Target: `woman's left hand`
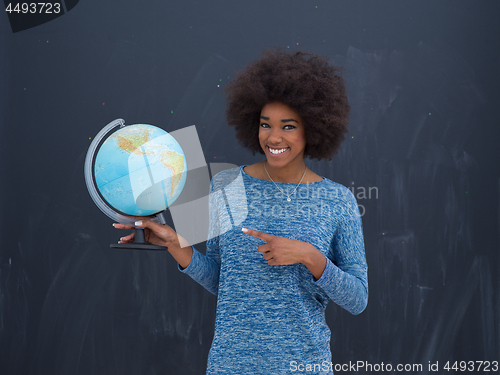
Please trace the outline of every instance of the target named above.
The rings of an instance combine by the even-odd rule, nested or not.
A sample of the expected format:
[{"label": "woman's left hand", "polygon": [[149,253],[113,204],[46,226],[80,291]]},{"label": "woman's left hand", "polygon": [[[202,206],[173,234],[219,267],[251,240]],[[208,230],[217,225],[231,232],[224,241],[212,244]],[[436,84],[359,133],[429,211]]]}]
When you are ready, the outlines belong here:
[{"label": "woman's left hand", "polygon": [[260,239],[266,242],[265,244],[258,246],[258,251],[263,253],[263,257],[271,266],[276,265],[289,265],[297,263],[302,263],[307,267],[316,279],[320,278],[326,266],[326,257],[317,249],[312,245],[306,242],[280,237],[249,229],[243,228],[243,232],[247,234]]}]

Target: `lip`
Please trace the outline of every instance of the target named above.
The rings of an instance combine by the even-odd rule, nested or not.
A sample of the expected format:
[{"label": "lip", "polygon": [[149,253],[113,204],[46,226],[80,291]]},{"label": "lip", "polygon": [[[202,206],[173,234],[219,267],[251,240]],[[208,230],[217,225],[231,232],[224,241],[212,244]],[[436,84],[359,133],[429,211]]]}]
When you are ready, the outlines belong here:
[{"label": "lip", "polygon": [[[290,147],[273,147],[267,146],[267,150],[269,155],[273,157],[279,157],[287,153],[290,149]],[[271,147],[273,149],[284,149],[286,150],[278,154],[274,154],[270,151]]]}]

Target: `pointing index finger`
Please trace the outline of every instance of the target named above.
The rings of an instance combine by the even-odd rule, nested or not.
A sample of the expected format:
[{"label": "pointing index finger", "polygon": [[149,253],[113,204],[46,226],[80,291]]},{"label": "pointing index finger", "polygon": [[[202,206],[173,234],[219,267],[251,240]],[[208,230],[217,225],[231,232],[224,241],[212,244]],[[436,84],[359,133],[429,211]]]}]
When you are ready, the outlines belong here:
[{"label": "pointing index finger", "polygon": [[242,228],[242,231],[247,234],[260,239],[264,240],[265,242],[269,242],[274,236],[258,231],[245,228]]}]

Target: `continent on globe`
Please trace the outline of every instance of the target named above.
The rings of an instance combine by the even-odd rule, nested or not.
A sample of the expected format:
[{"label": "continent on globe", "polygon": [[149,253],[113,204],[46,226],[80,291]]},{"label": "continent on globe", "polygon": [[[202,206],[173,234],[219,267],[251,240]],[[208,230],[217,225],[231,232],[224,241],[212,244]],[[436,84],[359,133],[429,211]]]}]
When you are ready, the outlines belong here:
[{"label": "continent on globe", "polygon": [[139,155],[143,153],[139,148],[144,145],[150,141],[150,130],[144,126],[135,125],[133,128],[127,127],[115,133],[108,138],[111,140],[115,140],[117,143],[119,148],[124,151],[130,153],[134,152]]},{"label": "continent on globe", "polygon": [[171,184],[171,196],[173,196],[175,190],[180,182],[183,175],[182,173],[185,168],[185,160],[184,156],[174,151],[163,151],[161,155],[161,161],[164,167],[170,169],[173,177]]}]

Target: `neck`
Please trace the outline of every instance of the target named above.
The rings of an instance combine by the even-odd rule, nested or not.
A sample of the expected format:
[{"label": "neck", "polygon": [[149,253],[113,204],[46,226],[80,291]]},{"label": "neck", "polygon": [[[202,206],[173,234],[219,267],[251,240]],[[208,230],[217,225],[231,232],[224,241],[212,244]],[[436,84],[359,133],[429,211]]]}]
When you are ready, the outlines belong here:
[{"label": "neck", "polygon": [[265,168],[267,172],[274,182],[293,183],[297,183],[301,180],[304,175],[306,168],[307,168],[303,160],[297,165],[288,165],[284,167],[280,168],[272,167],[266,160],[264,163]]}]

